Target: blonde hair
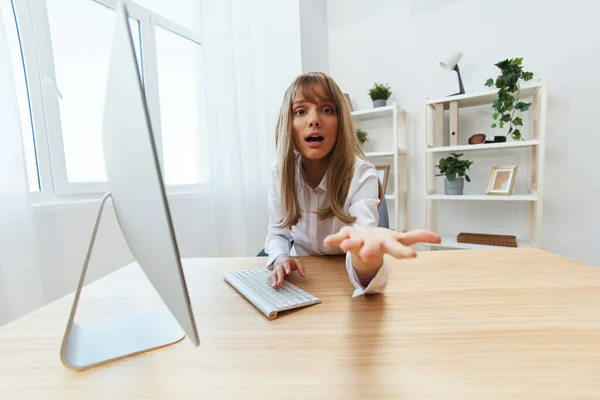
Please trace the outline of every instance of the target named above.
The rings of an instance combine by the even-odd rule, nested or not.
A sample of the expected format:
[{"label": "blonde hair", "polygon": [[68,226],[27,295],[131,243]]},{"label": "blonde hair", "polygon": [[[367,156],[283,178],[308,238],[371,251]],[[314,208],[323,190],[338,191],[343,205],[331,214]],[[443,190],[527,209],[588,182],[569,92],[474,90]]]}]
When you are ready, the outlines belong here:
[{"label": "blonde hair", "polygon": [[[305,99],[315,104],[321,96],[318,91],[319,87],[326,100],[334,104],[338,121],[337,139],[331,153],[327,176],[327,191],[330,206],[317,212],[319,219],[324,220],[335,217],[346,223],[352,223],[357,219],[345,213],[343,207],[347,196],[354,172],[354,164],[356,155],[366,161],[366,157],[358,141],[354,124],[350,113],[350,109],[341,90],[332,78],[325,73],[313,72],[299,75],[285,92],[276,127],[276,143],[282,217],[279,227],[284,228],[290,228],[296,225],[301,216],[301,212],[297,195],[296,159],[297,153],[293,139],[293,101],[297,93]],[[379,184],[378,196],[381,201],[382,195],[382,188]]]}]

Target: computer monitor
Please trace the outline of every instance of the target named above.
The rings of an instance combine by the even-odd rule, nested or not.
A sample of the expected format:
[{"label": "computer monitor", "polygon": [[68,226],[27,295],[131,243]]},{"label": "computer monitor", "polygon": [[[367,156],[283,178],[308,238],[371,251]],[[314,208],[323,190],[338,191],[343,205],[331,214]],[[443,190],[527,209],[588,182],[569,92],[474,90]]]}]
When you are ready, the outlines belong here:
[{"label": "computer monitor", "polygon": [[137,63],[125,5],[118,1],[103,120],[103,147],[108,186],[120,228],[133,255],[164,303],[164,308],[130,316],[96,326],[80,326],[74,323],[74,319],[103,207],[108,197],[103,200],[79,283],[61,351],[61,359],[67,367],[80,370],[159,347],[181,340],[186,334],[195,346],[199,345],[199,339],[186,284],[162,178],[148,110]]}]

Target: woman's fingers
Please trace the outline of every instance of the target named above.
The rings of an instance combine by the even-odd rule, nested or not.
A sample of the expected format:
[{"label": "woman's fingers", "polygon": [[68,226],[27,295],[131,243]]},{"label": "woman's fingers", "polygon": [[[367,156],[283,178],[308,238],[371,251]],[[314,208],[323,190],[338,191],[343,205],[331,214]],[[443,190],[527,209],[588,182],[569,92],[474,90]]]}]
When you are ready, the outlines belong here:
[{"label": "woman's fingers", "polygon": [[343,227],[338,233],[332,234],[327,236],[324,240],[324,244],[327,246],[333,246],[337,245],[339,246],[342,241],[349,238],[352,230],[352,228],[348,227]]},{"label": "woman's fingers", "polygon": [[392,239],[387,239],[384,243],[384,248],[386,253],[391,255],[396,258],[412,258],[416,256],[416,252],[410,247],[405,246],[398,242]]},{"label": "woman's fingers", "polygon": [[362,246],[359,255],[363,260],[368,260],[379,255],[382,255],[381,246],[381,242],[374,240],[366,240]]},{"label": "woman's fingers", "polygon": [[362,246],[363,242],[364,241],[360,239],[350,238],[351,239],[346,239],[342,241],[340,245],[340,249],[345,252],[354,252],[359,251]]},{"label": "woman's fingers", "polygon": [[268,283],[274,288],[280,287],[283,283],[286,275],[288,275],[296,269],[302,278],[306,277],[305,269],[301,261],[294,259],[287,259],[281,264],[276,266],[271,274],[268,279]]},{"label": "woman's fingers", "polygon": [[293,261],[290,259],[288,259],[283,263],[283,267],[285,271],[285,274],[288,275],[291,273],[292,269],[292,265]]},{"label": "woman's fingers", "polygon": [[303,265],[301,261],[299,260],[293,260],[295,267],[302,278],[305,278],[305,270]]},{"label": "woman's fingers", "polygon": [[276,269],[277,273],[277,280],[274,286],[274,287],[278,287],[283,283],[285,275],[284,268],[281,266]]},{"label": "woman's fingers", "polygon": [[440,243],[441,239],[440,236],[432,232],[425,230],[415,230],[405,233],[401,233],[397,235],[397,239],[405,246],[410,246],[419,243]]},{"label": "woman's fingers", "polygon": [[273,271],[271,273],[268,279],[268,282],[271,286],[275,287],[278,279],[277,272],[278,268],[276,266]]}]

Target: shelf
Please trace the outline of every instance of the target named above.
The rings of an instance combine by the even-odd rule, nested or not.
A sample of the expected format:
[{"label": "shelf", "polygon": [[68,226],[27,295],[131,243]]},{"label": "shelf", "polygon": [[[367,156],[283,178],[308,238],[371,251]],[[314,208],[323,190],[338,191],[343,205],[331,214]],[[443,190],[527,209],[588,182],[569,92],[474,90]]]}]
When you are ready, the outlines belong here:
[{"label": "shelf", "polygon": [[[426,104],[431,106],[436,104],[449,103],[454,101],[458,101],[458,107],[460,108],[480,106],[493,103],[496,100],[498,89],[493,89],[480,92],[463,94],[461,95],[451,96],[435,99],[427,100]],[[519,98],[524,99],[530,97],[541,88],[542,84],[539,80],[534,82],[527,82],[521,83]]]},{"label": "shelf", "polygon": [[388,106],[369,109],[358,110],[351,112],[351,116],[360,119],[367,119],[380,117],[389,114],[391,117],[395,108],[395,105],[390,105]]},{"label": "shelf", "polygon": [[[426,244],[431,247],[444,248],[471,249],[515,249],[514,247],[498,246],[489,245],[485,245],[466,243],[461,243],[457,242],[456,238],[449,236],[442,236],[442,244]],[[534,246],[530,242],[517,239],[517,248],[531,248]]]},{"label": "shelf", "polygon": [[[368,152],[364,154],[368,157],[379,157],[394,156],[394,152],[392,151],[388,151],[390,152]],[[397,151],[399,155],[404,154],[404,149],[398,149]]]},{"label": "shelf", "polygon": [[471,194],[455,195],[435,194],[431,194],[426,196],[426,200],[446,200],[479,201],[479,200],[484,201],[537,201],[537,195],[533,194],[521,195],[512,195],[508,196],[502,195]]},{"label": "shelf", "polygon": [[523,141],[519,141],[500,143],[494,143],[471,145],[448,146],[438,147],[431,147],[424,150],[428,153],[451,152],[465,151],[486,150],[509,148],[529,147],[536,146],[540,144],[540,140],[527,140]]},{"label": "shelf", "polygon": [[[389,101],[385,107],[375,107],[355,110],[350,113],[354,123],[358,127],[371,124],[378,129],[377,133],[385,136],[390,135],[388,145],[372,146],[366,145],[371,151],[363,150],[366,159],[375,166],[379,164],[390,164],[390,175],[395,178],[388,183],[388,188],[391,193],[385,194],[383,201],[388,205],[390,216],[389,224],[396,231],[406,230],[407,212],[406,195],[402,195],[400,189],[400,181],[407,181],[407,172],[408,166],[406,162],[407,147],[406,142],[407,131],[406,126],[406,111],[400,109],[396,101]],[[403,142],[399,142],[399,126],[401,124],[404,138]],[[399,176],[401,167],[403,175]],[[388,129],[383,129],[386,124]],[[401,206],[400,202],[405,203]]]}]

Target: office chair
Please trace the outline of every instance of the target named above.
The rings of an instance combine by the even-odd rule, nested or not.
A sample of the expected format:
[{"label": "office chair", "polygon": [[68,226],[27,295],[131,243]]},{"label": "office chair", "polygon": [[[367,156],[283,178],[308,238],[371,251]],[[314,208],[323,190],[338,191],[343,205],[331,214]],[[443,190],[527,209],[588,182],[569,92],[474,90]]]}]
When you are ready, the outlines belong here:
[{"label": "office chair", "polygon": [[[388,228],[389,230],[389,216],[388,212],[387,203],[385,199],[384,198],[381,202],[379,208],[378,206],[378,210],[379,218],[378,227]],[[257,257],[266,257],[267,255],[264,250],[263,248],[257,255]],[[293,241],[292,244],[293,246]]]}]

